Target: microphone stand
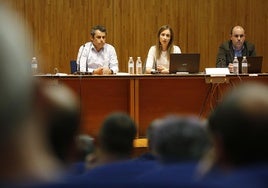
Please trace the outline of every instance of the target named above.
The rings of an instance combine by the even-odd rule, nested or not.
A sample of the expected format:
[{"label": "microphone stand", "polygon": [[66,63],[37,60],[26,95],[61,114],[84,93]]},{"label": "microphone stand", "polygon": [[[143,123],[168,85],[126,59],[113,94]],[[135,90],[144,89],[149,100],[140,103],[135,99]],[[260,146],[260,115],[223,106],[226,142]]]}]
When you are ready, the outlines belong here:
[{"label": "microphone stand", "polygon": [[81,74],[81,57],[82,57],[85,46],[85,44],[84,44],[80,55],[78,60],[79,64],[77,73],[80,74]]}]

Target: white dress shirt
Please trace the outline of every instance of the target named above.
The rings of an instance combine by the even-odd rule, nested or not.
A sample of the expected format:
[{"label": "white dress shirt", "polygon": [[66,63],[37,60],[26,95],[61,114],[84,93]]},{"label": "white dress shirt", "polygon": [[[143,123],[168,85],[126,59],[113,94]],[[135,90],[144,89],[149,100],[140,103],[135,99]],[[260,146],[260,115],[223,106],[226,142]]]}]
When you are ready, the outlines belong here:
[{"label": "white dress shirt", "polygon": [[80,47],[79,50],[77,58],[77,70],[80,72],[87,72],[91,73],[96,69],[100,67],[107,67],[111,69],[114,73],[115,73],[119,72],[117,55],[115,49],[112,45],[105,43],[103,48],[98,52],[95,48],[92,42],[88,42]]}]

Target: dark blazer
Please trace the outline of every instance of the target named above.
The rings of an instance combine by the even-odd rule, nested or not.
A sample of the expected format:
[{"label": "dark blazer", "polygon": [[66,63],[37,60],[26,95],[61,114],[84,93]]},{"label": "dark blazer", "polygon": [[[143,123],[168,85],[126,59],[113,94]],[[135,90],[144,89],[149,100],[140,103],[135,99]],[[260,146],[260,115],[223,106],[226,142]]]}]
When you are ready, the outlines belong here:
[{"label": "dark blazer", "polygon": [[[234,58],[234,51],[232,46],[232,42],[233,41],[229,40],[220,45],[216,60],[216,67],[228,67],[229,63],[233,63],[232,62]],[[246,41],[244,43],[244,47],[242,51],[242,56],[256,56],[256,52],[254,44],[250,43]]]}]

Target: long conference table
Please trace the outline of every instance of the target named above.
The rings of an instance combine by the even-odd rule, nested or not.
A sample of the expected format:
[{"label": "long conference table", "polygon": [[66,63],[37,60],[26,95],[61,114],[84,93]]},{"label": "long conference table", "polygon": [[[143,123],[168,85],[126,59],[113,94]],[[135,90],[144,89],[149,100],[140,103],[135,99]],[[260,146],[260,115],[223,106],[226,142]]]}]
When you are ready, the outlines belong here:
[{"label": "long conference table", "polygon": [[162,117],[166,115],[172,114],[193,115],[203,119],[207,118],[210,113],[216,105],[220,102],[226,91],[240,83],[251,81],[255,81],[264,83],[268,85],[268,74],[241,75],[232,75],[213,77],[203,74],[175,75],[105,75],[101,76],[89,75],[41,75],[35,76],[39,79],[49,80],[51,84],[63,84],[67,85],[76,92],[80,99],[81,105],[81,114],[82,120],[81,131],[96,137],[102,122],[107,115],[113,112],[126,112],[135,120],[138,130],[137,138],[142,138],[146,137],[146,130],[148,126],[154,119]]}]

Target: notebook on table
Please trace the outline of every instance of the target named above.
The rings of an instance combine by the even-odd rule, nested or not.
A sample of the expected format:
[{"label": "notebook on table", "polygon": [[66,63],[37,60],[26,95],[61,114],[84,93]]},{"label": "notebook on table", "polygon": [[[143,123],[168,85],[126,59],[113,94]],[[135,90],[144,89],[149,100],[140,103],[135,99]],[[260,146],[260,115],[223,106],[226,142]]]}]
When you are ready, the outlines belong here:
[{"label": "notebook on table", "polygon": [[177,53],[174,53],[170,54],[170,63],[169,70],[170,74],[190,73],[197,73],[199,72],[200,58],[200,54],[198,53],[183,53],[179,54]]},{"label": "notebook on table", "polygon": [[[261,73],[262,69],[262,66],[263,56],[248,56],[247,58],[246,56],[248,63],[248,73]],[[242,71],[242,58],[244,57],[238,57],[239,63],[239,73],[243,72]]]}]

